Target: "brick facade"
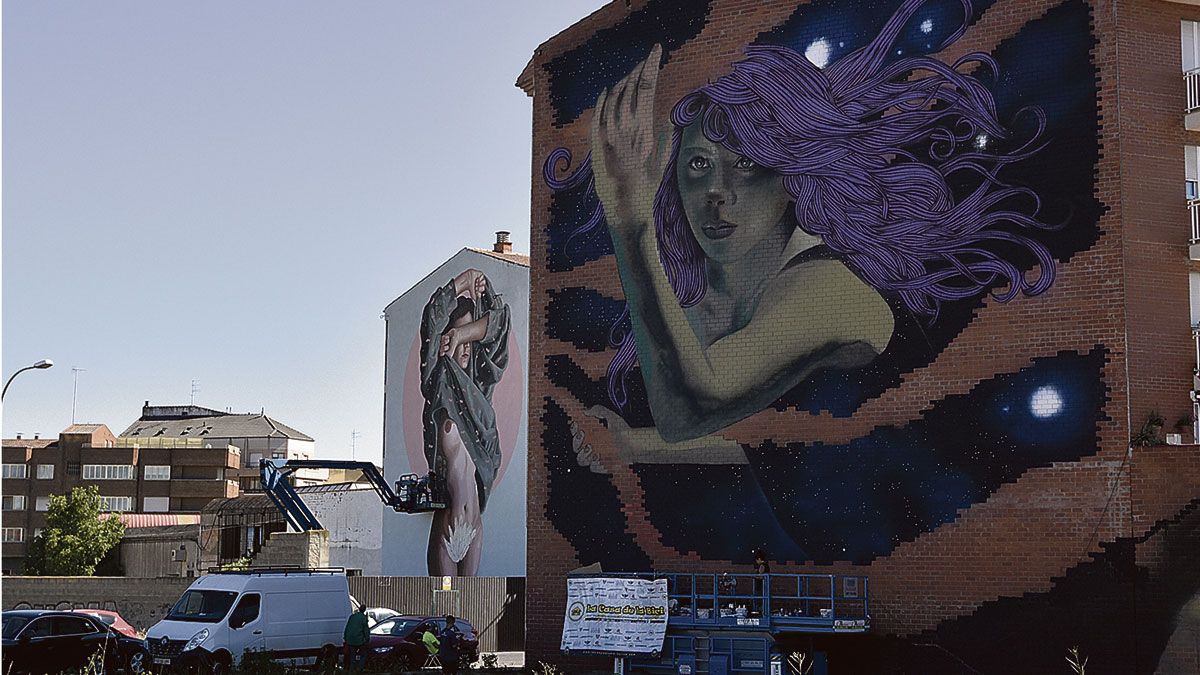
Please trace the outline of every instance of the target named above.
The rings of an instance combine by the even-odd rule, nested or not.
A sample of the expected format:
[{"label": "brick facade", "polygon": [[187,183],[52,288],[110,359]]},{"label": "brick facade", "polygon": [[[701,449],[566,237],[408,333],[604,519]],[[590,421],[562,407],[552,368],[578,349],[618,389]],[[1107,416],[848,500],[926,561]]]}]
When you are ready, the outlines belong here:
[{"label": "brick facade", "polygon": [[[662,130],[675,102],[708,82],[721,81],[752,43],[802,48],[825,41],[810,57],[835,63],[874,37],[901,3],[848,0],[683,3],[654,0],[612,3],[541,45],[519,81],[534,102],[531,277],[528,648],[530,661],[556,660],[568,570],[599,561],[607,570],[748,571],[751,546],[772,547],[773,571],[839,571],[870,575],[874,649],[861,650],[857,640],[827,643],[835,672],[936,672],[937,650],[981,672],[1060,672],[1065,648],[1078,644],[1093,657],[1088,672],[1170,672],[1165,664],[1196,662],[1196,641],[1181,609],[1200,588],[1179,571],[1196,559],[1200,453],[1195,446],[1131,447],[1130,440],[1154,411],[1171,427],[1189,415],[1189,372],[1197,366],[1188,327],[1188,234],[1182,182],[1184,143],[1200,144],[1200,134],[1184,131],[1179,25],[1182,19],[1200,20],[1200,7],[1155,1],[1003,0],[975,3],[976,18],[960,39],[941,50],[920,44],[919,31],[936,37],[957,3],[924,2],[901,32],[899,48],[927,52],[947,65],[974,51],[994,56],[1000,79],[978,76],[995,96],[999,119],[1021,106],[1037,106],[1047,115],[1042,150],[1001,170],[1042,199],[1039,215],[1060,229],[1033,232],[1055,257],[1056,278],[1045,292],[1004,302],[983,293],[942,304],[942,314],[903,329],[901,307],[889,346],[868,367],[847,367],[818,387],[821,373],[800,380],[789,392],[709,434],[664,447],[677,459],[631,459],[617,429],[648,430],[685,410],[656,405],[636,368],[623,422],[599,418],[596,405],[610,407],[606,373],[615,350],[603,337],[627,295],[605,220],[591,231],[584,224],[596,197],[547,185],[542,166],[558,147],[571,151],[573,171],[589,150],[594,101],[661,42],[666,58],[658,76],[653,117]],[[777,347],[744,340],[746,368],[771,358]],[[771,337],[786,341],[819,316],[794,317]],[[903,341],[919,332],[928,340],[926,357]],[[1047,607],[1070,608],[1062,622],[1046,626]],[[1002,152],[1012,147],[983,137],[984,151]],[[1041,267],[1013,259],[1035,278]],[[558,181],[568,174],[564,161],[550,175]],[[860,661],[864,650],[884,661]]]}]

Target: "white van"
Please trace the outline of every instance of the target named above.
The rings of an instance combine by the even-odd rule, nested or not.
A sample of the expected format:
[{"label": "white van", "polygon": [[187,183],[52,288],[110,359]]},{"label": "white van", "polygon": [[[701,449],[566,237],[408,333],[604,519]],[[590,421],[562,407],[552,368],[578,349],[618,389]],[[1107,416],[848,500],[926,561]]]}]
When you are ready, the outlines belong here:
[{"label": "white van", "polygon": [[334,664],[343,641],[343,632],[352,610],[347,578],[342,571],[276,570],[251,570],[246,572],[210,574],[197,579],[180,598],[165,618],[150,628],[146,635],[146,645],[150,655],[150,665],[156,670],[176,670],[196,668],[205,673],[226,673],[241,661],[244,652],[266,652],[272,659],[291,665]]}]

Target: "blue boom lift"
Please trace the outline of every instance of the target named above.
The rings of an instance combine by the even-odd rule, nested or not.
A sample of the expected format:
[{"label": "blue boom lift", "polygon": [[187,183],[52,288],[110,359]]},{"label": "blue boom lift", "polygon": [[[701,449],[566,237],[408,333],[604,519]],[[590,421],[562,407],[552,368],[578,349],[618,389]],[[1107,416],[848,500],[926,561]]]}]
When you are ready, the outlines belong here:
[{"label": "blue boom lift", "polygon": [[870,626],[868,577],[856,575],[818,574],[608,573],[599,576],[668,580],[668,623],[663,648],[656,657],[630,656],[627,664],[630,670],[638,672],[721,675],[782,675],[801,672],[822,675],[828,672],[824,653],[815,640],[834,634],[866,633]]},{"label": "blue boom lift", "polygon": [[301,469],[337,469],[360,470],[385,505],[398,512],[415,513],[434,511],[446,508],[445,489],[444,481],[432,471],[424,477],[413,474],[402,475],[396,482],[394,490],[387,482],[376,466],[369,462],[333,460],[262,459],[260,463],[260,476],[263,490],[296,531],[318,530],[323,529],[319,521],[303,501],[291,483],[290,478],[295,471]]}]

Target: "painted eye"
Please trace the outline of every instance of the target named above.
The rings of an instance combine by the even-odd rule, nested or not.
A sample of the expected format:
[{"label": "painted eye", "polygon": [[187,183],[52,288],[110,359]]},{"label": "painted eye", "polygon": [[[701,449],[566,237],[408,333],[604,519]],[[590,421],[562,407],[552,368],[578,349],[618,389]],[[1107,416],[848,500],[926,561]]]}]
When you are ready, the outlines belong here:
[{"label": "painted eye", "polygon": [[736,169],[744,171],[751,171],[757,168],[759,166],[752,160],[745,157],[739,157],[736,161],[734,165]]},{"label": "painted eye", "polygon": [[711,164],[708,158],[701,156],[695,156],[688,161],[689,168],[696,171],[702,171],[708,169]]}]

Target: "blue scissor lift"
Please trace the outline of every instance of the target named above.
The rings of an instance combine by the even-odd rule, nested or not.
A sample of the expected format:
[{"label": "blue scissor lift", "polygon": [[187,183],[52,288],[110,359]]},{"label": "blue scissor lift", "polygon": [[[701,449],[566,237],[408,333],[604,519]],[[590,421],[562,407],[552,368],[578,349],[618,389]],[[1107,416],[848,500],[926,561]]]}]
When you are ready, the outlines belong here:
[{"label": "blue scissor lift", "polygon": [[630,659],[631,671],[714,675],[749,674],[784,675],[792,672],[787,658],[793,653],[802,652],[813,666],[811,675],[824,675],[826,668],[824,654],[815,647],[813,638],[820,635],[867,632],[870,624],[868,579],[864,576],[828,574],[727,574],[635,573],[604,575],[650,579],[668,579],[668,626],[663,648],[657,659],[641,656]]}]

